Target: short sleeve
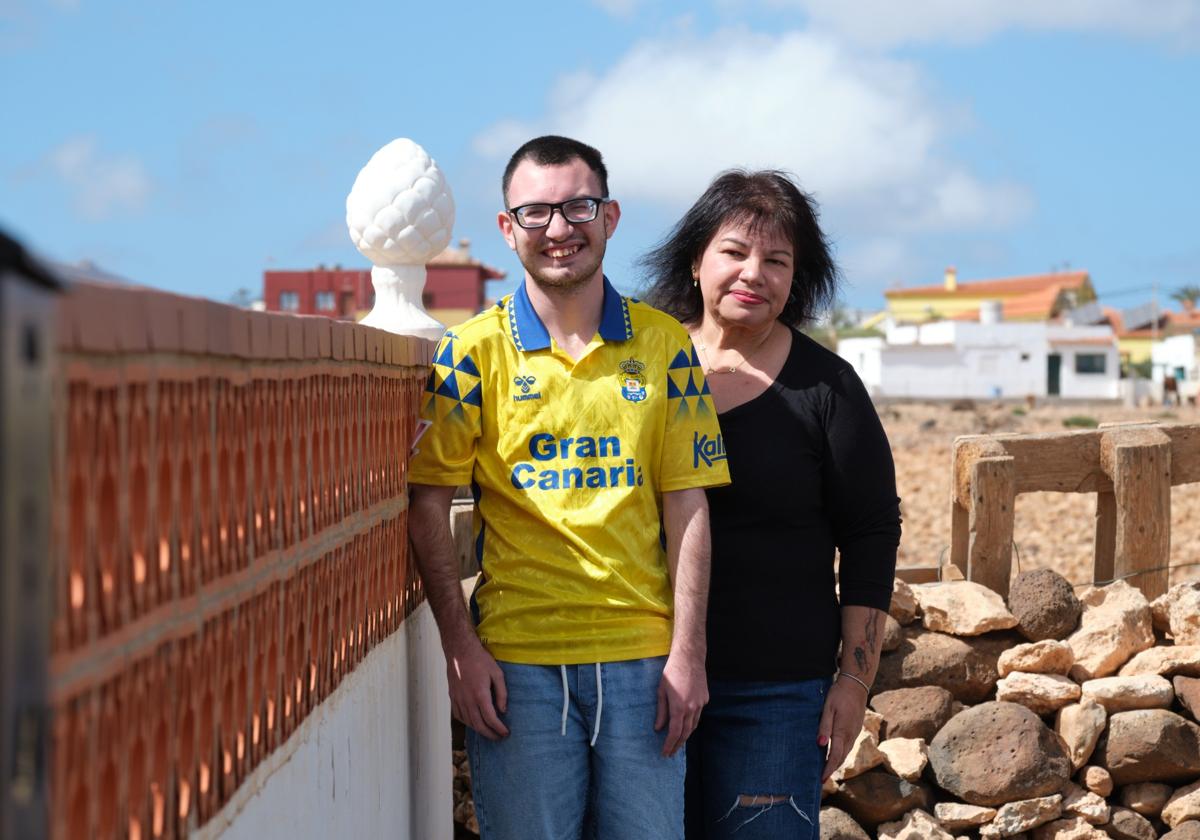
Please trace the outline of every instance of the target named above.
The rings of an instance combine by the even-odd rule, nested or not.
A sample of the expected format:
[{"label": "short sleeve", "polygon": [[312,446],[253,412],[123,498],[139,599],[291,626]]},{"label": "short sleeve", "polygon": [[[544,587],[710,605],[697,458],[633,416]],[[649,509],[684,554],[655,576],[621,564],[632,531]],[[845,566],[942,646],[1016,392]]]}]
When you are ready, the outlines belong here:
[{"label": "short sleeve", "polygon": [[669,360],[666,373],[667,413],[660,466],[660,487],[663,492],[690,488],[722,486],[730,482],[725,448],[712,399],[694,348],[686,333],[681,328],[677,337],[672,332],[667,348]]},{"label": "short sleeve", "polygon": [[413,483],[446,486],[467,484],[472,480],[477,444],[481,431],[482,392],[480,367],[470,351],[453,333],[447,333],[438,345],[425,392],[421,415],[424,432],[417,440],[409,469],[409,481]]}]

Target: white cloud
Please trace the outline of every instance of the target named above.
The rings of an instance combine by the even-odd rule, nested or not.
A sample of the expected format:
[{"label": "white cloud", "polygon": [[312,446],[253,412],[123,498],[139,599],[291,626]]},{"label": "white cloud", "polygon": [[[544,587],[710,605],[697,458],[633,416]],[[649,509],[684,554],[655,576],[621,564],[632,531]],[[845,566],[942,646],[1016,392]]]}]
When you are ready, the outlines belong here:
[{"label": "white cloud", "polygon": [[912,64],[884,57],[855,55],[829,37],[800,32],[771,36],[724,30],[704,39],[683,38],[642,42],[602,76],[571,76],[561,81],[552,95],[546,116],[535,124],[499,123],[476,139],[476,150],[498,158],[530,137],[549,131],[576,137],[600,147],[610,166],[612,191],[618,198],[648,200],[675,208],[688,205],[718,171],[733,166],[786,168],[796,174],[805,188],[855,234],[868,235],[1004,227],[1029,210],[1028,192],[1019,185],[986,183],[944,155],[948,118],[924,93],[925,81]]},{"label": "white cloud", "polygon": [[98,151],[95,137],[85,135],[69,139],[48,154],[46,160],[50,169],[71,192],[74,206],[79,214],[88,220],[103,220],[121,212],[136,212],[144,207],[152,191],[152,182],[142,163],[132,156],[104,156]]},{"label": "white cloud", "polygon": [[1052,0],[910,0],[901,3],[894,0],[765,0],[774,7],[798,7],[806,12],[814,28],[835,32],[859,43],[881,47],[917,42],[976,43],[1006,30],[1101,31],[1141,38],[1162,39],[1182,47],[1194,46],[1200,33],[1200,2],[1196,0],[1156,0],[1152,4],[1139,0]]}]

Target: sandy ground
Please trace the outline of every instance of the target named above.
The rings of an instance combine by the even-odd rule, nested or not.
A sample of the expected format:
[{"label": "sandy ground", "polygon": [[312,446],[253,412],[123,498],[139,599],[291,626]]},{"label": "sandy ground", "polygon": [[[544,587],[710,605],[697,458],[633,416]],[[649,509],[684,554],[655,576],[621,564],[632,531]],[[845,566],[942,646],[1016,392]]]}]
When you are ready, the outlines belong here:
[{"label": "sandy ground", "polygon": [[[949,506],[951,446],[955,436],[995,432],[1040,433],[1067,431],[1062,420],[1073,415],[1087,415],[1101,422],[1160,420],[1165,423],[1200,423],[1200,411],[1195,408],[1135,409],[1104,405],[1039,406],[1029,409],[1013,405],[979,402],[973,410],[952,410],[949,404],[894,403],[877,406],[894,452],[904,522],[899,559],[899,566],[929,566],[948,561],[950,535]],[[1038,493],[1018,495],[1014,534],[1020,568],[1051,567],[1073,583],[1086,583],[1092,580],[1095,498],[1093,494]],[[1200,484],[1174,486],[1171,497],[1171,566],[1200,562]],[[1200,579],[1200,565],[1171,569],[1170,584]]]}]

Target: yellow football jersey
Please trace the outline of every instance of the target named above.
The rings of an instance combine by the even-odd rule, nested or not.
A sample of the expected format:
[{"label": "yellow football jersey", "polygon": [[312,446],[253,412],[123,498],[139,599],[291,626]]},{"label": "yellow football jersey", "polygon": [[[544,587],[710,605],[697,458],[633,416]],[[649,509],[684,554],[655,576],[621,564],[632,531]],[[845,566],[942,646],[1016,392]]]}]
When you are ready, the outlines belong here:
[{"label": "yellow football jersey", "polygon": [[430,425],[420,439],[408,473],[411,483],[437,485],[471,484],[476,500],[474,547],[484,575],[477,596],[480,638],[496,659],[527,664],[573,664],[666,655],[670,646],[672,599],[661,526],[661,493],[729,483],[724,448],[711,398],[688,334],[672,317],[620,294],[606,280],[600,329],[577,362],[555,346],[522,286],[495,306],[446,334],[436,350],[422,417]]}]

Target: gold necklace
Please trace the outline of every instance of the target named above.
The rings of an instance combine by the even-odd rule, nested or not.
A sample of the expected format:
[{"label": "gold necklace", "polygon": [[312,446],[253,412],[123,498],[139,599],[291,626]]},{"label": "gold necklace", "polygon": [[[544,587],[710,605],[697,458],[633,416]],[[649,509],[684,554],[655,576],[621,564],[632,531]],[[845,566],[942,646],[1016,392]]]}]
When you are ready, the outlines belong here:
[{"label": "gold necklace", "polygon": [[754,355],[758,352],[770,337],[772,330],[768,330],[766,336],[747,354],[742,354],[742,360],[735,365],[725,368],[714,368],[708,360],[706,343],[697,343],[696,346],[704,362],[706,375],[723,374],[730,374],[734,373]]}]

